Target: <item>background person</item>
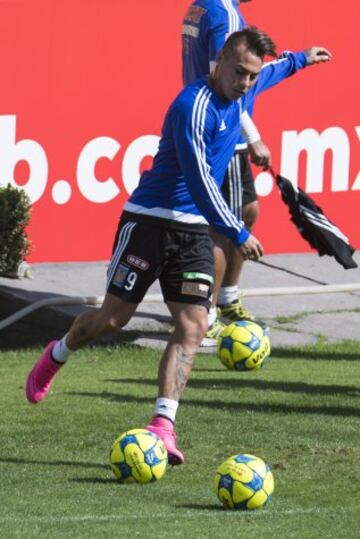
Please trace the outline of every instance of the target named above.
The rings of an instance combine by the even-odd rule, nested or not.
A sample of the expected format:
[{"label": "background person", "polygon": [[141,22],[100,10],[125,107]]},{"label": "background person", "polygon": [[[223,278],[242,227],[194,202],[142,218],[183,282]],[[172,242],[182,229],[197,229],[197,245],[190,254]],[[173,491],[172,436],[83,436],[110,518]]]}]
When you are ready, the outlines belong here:
[{"label": "background person", "polygon": [[[196,0],[190,6],[183,20],[182,33],[182,45],[183,79],[184,85],[189,84],[211,72],[215,65],[216,57],[230,34],[247,26],[243,15],[238,8],[241,0]],[[222,192],[232,211],[239,219],[243,219],[248,230],[252,230],[259,213],[259,206],[255,189],[254,180],[249,160],[249,153],[254,164],[265,167],[271,164],[270,151],[261,139],[260,135],[248,111],[244,111],[241,120],[242,128],[239,132],[239,136],[233,157],[228,166],[222,188]],[[218,312],[222,318],[231,321],[246,319],[255,321],[266,327],[264,323],[243,307],[239,294],[239,282],[244,258],[225,237],[213,232],[215,267],[215,283],[213,300],[209,315],[209,328],[202,345],[214,345],[225,325],[217,318],[216,304],[218,304]],[[253,103],[249,110],[252,114]]]}]

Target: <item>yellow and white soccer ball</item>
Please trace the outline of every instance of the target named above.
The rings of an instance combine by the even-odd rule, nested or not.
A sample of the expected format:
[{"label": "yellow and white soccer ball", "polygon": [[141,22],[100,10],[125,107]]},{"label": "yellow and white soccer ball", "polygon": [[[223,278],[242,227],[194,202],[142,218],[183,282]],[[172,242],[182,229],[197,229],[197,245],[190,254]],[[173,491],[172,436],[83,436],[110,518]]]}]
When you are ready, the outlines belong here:
[{"label": "yellow and white soccer ball", "polygon": [[218,355],[222,363],[230,370],[247,370],[258,369],[264,366],[270,355],[271,349],[270,341],[268,336],[258,324],[252,321],[241,320],[232,323],[225,327],[218,340]]},{"label": "yellow and white soccer ball", "polygon": [[274,482],[273,475],[268,465],[261,459],[255,456],[248,454],[240,454],[230,457],[220,465],[216,473],[214,483],[215,492],[219,499],[226,508],[236,510],[249,510],[258,509],[264,506],[270,499],[274,489]]},{"label": "yellow and white soccer ball", "polygon": [[145,429],[134,429],[123,433],[116,439],[112,446],[110,453],[110,462],[112,470],[117,480],[123,483],[146,483],[155,481],[161,479],[164,475],[166,470],[168,459],[167,451],[162,440],[155,434]]}]

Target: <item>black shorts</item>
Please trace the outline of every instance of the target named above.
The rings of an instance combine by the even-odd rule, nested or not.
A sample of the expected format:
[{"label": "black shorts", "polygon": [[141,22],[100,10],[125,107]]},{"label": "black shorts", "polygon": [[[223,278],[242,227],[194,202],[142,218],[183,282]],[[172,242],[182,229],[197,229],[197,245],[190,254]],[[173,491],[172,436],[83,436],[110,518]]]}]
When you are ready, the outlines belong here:
[{"label": "black shorts", "polygon": [[141,302],[150,285],[158,278],[165,301],[179,302],[202,305],[209,309],[213,285],[214,271],[213,244],[208,232],[208,227],[203,225],[191,225],[160,218],[124,212],[120,220],[114,243],[113,254],[108,270],[108,280],[107,291],[131,303],[137,303]]},{"label": "black shorts", "polygon": [[250,165],[249,158],[249,153],[247,149],[242,150],[236,150],[229,164],[221,190],[223,195],[231,210],[239,220],[242,219],[242,208],[248,204],[257,200],[257,196],[255,188],[254,179]]}]

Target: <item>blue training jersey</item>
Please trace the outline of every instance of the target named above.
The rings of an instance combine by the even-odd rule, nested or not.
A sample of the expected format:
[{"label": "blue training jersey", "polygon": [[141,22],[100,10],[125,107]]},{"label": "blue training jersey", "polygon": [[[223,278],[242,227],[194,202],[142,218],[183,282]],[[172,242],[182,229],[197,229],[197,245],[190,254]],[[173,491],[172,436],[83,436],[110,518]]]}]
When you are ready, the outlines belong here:
[{"label": "blue training jersey", "polygon": [[226,40],[232,33],[242,30],[246,24],[242,14],[239,12],[236,0],[196,0],[189,8],[183,20],[182,33],[182,51],[183,81],[184,85],[191,84],[200,78],[207,76],[210,71],[210,62],[214,62],[218,53],[223,47]]},{"label": "blue training jersey", "polygon": [[[234,32],[242,30],[246,25],[246,21],[239,10],[237,0],[196,0],[191,5],[185,15],[183,20],[182,31],[182,58],[183,80],[184,85],[190,84],[194,82],[198,79],[208,75],[210,71],[210,62],[215,62],[218,53],[223,47],[227,38]],[[238,135],[238,144],[246,146],[246,140],[240,128]],[[253,109],[253,104],[247,111],[251,117]]]},{"label": "blue training jersey", "polygon": [[228,101],[216,94],[205,79],[200,79],[184,88],[171,105],[165,117],[158,151],[154,159],[152,168],[142,174],[139,184],[124,207],[126,211],[154,216],[185,223],[202,224],[209,224],[218,232],[225,235],[237,246],[243,244],[249,236],[249,232],[245,229],[243,222],[239,222],[227,205],[220,190],[227,168],[238,140],[240,108],[247,108],[259,93],[271,87],[307,65],[306,53],[292,53],[288,52],[282,59],[267,63],[260,73],[256,83],[239,101]]}]

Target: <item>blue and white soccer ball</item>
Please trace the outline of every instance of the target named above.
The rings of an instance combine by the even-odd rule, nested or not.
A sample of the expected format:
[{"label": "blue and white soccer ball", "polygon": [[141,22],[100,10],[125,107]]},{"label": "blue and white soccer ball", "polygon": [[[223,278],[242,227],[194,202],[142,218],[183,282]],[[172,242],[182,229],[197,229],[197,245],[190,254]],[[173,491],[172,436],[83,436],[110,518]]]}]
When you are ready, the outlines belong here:
[{"label": "blue and white soccer ball", "polygon": [[258,509],[264,506],[270,499],[274,489],[274,482],[273,475],[268,465],[261,459],[255,456],[248,454],[240,454],[230,457],[220,465],[216,473],[214,483],[215,492],[219,499],[226,508],[236,510],[249,510]]},{"label": "blue and white soccer ball", "polygon": [[247,370],[258,369],[264,366],[270,355],[271,349],[269,337],[259,325],[253,321],[241,320],[232,323],[225,327],[218,340],[218,356],[222,363],[230,370]]},{"label": "blue and white soccer ball", "polygon": [[146,483],[155,481],[161,479],[164,475],[166,470],[168,459],[167,451],[162,440],[155,434],[145,429],[134,429],[123,433],[116,439],[112,446],[110,453],[110,462],[112,470],[117,480],[123,483]]}]

